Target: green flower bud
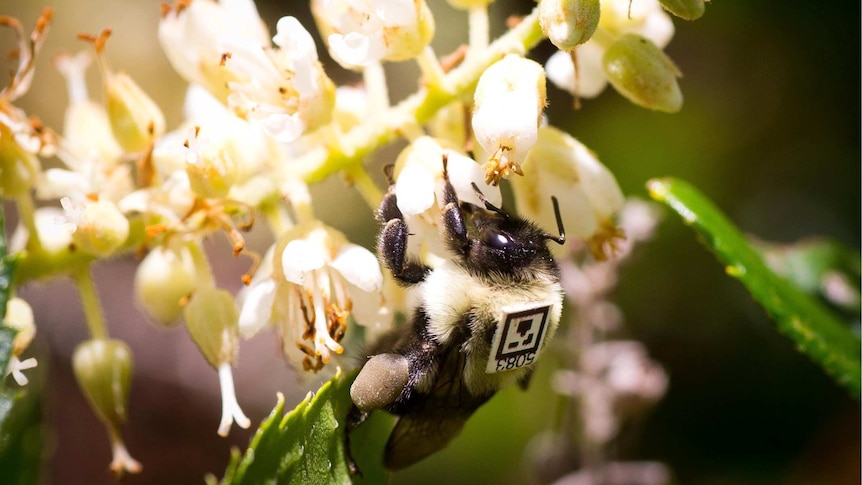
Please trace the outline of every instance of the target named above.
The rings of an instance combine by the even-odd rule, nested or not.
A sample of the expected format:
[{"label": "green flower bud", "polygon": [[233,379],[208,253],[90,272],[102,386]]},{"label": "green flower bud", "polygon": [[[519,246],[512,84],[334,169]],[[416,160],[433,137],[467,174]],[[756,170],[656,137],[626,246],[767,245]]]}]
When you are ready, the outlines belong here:
[{"label": "green flower bud", "polygon": [[184,308],[183,313],[187,328],[189,333],[209,363],[215,368],[219,368],[221,364],[234,362],[238,349],[238,321],[239,313],[234,302],[234,298],[228,291],[212,287],[206,287],[195,292],[190,301]]},{"label": "green flower bud", "polygon": [[114,203],[106,200],[100,200],[86,205],[80,215],[79,220],[75,221],[76,228],[72,236],[75,247],[87,253],[98,256],[105,256],[109,255],[119,248],[126,240],[129,234],[129,224],[127,219],[119,210]]},{"label": "green flower bud", "polygon": [[683,98],[676,79],[681,73],[671,60],[652,41],[634,34],[624,34],[607,49],[603,57],[603,67],[609,81],[618,92],[635,104],[658,111],[675,112],[681,110]]},{"label": "green flower bud", "polygon": [[106,108],[113,133],[117,141],[123,149],[129,152],[137,152],[144,149],[156,138],[162,135],[165,130],[165,119],[160,109],[144,91],[125,73],[109,73],[105,77]]},{"label": "green flower bud", "polygon": [[34,184],[38,174],[40,165],[37,157],[32,153],[24,149],[15,139],[13,132],[4,124],[0,122],[0,193],[5,197],[15,197],[26,193]]},{"label": "green flower bud", "polygon": [[592,36],[598,25],[600,17],[600,7],[599,0],[541,0],[539,7],[539,20],[542,30],[552,43],[561,50],[568,51],[585,42]]},{"label": "green flower bud", "polygon": [[686,20],[695,20],[699,18],[704,14],[705,8],[705,0],[659,0],[662,6],[668,11],[674,15]]},{"label": "green flower bud", "polygon": [[102,420],[108,425],[110,432],[118,434],[118,428],[127,418],[128,399],[133,366],[131,353],[127,345],[122,341],[110,339],[96,339],[82,342],[75,350],[73,356],[73,370],[78,383],[91,406]]},{"label": "green flower bud", "polygon": [[170,325],[176,323],[182,315],[183,310],[182,301],[196,289],[199,283],[195,261],[191,251],[200,251],[200,248],[188,245],[176,248],[156,247],[143,259],[137,270],[134,283],[135,295],[149,316],[157,323],[164,325]]}]

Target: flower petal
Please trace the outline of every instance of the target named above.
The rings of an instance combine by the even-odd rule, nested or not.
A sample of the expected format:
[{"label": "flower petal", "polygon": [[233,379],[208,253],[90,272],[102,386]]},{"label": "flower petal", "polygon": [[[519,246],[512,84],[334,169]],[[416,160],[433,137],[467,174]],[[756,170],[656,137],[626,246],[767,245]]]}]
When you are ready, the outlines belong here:
[{"label": "flower petal", "polygon": [[435,184],[434,175],[430,173],[423,167],[418,164],[407,163],[401,171],[396,182],[395,191],[398,207],[405,216],[420,214],[432,206],[434,202]]},{"label": "flower petal", "polygon": [[[475,193],[471,184],[475,183],[489,202],[499,207],[502,202],[502,198],[499,187],[495,186],[490,186],[485,183],[485,178],[486,174],[482,167],[472,159],[468,157],[457,153],[449,152],[447,167],[450,181],[459,199],[483,208],[483,204]],[[442,197],[438,200],[442,201]]]},{"label": "flower petal", "polygon": [[338,254],[330,266],[335,269],[349,282],[365,292],[376,292],[380,290],[382,286],[382,274],[376,257],[369,251],[361,246],[353,244],[347,244]]},{"label": "flower petal", "polygon": [[313,242],[306,239],[299,239],[291,241],[287,244],[282,254],[282,267],[284,275],[287,281],[301,285],[305,283],[306,274],[311,271],[322,268],[327,263],[327,258],[323,247]]},{"label": "flower petal", "polygon": [[243,301],[238,320],[239,332],[243,338],[249,338],[256,334],[263,327],[270,322],[272,311],[272,307],[275,299],[276,291],[276,282],[271,279],[266,279],[248,288]]}]

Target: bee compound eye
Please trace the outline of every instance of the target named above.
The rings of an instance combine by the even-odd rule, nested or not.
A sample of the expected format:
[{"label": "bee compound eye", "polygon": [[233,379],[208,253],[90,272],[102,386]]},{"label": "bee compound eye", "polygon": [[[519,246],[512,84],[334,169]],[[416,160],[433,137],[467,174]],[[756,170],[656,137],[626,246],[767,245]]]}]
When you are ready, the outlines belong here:
[{"label": "bee compound eye", "polygon": [[485,244],[490,247],[501,250],[506,250],[513,247],[514,243],[510,235],[504,232],[492,229],[490,230],[483,231],[482,239]]},{"label": "bee compound eye", "polygon": [[407,358],[399,354],[387,353],[373,356],[366,363],[357,376],[350,389],[350,394],[354,403],[360,410],[367,411],[383,408],[392,403],[400,394],[407,383],[409,375],[409,367]]}]

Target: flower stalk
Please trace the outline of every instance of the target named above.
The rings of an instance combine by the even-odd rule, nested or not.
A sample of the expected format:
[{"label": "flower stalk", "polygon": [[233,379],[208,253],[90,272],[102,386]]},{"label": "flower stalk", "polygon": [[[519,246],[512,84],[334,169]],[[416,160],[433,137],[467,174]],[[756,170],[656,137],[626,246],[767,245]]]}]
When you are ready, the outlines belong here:
[{"label": "flower stalk", "polygon": [[86,322],[91,338],[96,339],[106,339],[108,335],[102,309],[94,283],[90,273],[89,264],[79,268],[73,275],[78,291],[85,317]]}]

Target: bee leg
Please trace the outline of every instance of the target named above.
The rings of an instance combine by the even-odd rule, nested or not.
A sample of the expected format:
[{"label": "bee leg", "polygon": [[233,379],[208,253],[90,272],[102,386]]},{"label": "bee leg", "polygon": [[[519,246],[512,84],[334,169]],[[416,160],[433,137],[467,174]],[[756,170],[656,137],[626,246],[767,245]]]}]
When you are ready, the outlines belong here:
[{"label": "bee leg", "polygon": [[464,221],[464,217],[457,196],[448,176],[447,163],[447,158],[444,154],[443,159],[443,202],[442,219],[444,226],[448,244],[451,249],[462,256],[467,256],[471,246],[471,242]]},{"label": "bee leg", "polygon": [[344,446],[345,453],[349,474],[352,476],[362,476],[361,471],[356,463],[352,453],[350,436],[352,432],[366,420],[369,414],[367,411],[363,411],[354,405],[351,408],[347,416],[347,421],[345,429]]},{"label": "bee leg", "polygon": [[409,234],[407,225],[400,210],[397,206],[397,201],[395,192],[391,189],[383,198],[377,213],[377,218],[385,224],[378,236],[377,247],[378,253],[395,278],[401,283],[407,285],[416,284],[424,280],[430,268],[407,256],[407,242]]}]

